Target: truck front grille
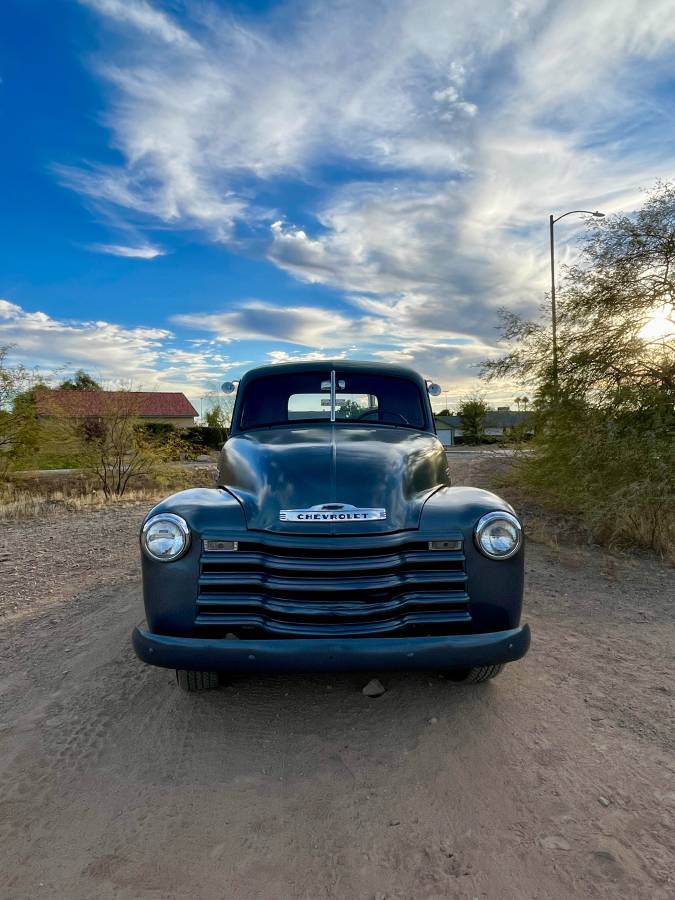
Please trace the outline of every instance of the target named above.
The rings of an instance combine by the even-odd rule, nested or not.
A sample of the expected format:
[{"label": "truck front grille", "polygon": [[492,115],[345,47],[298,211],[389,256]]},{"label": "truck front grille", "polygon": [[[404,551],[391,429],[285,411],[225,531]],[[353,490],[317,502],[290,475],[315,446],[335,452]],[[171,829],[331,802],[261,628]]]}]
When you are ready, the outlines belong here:
[{"label": "truck front grille", "polygon": [[398,537],[383,546],[381,540],[335,538],[335,544],[329,548],[312,546],[311,539],[270,543],[237,539],[237,550],[202,553],[195,625],[199,636],[225,636],[229,633],[241,638],[412,636],[459,633],[469,630],[470,622],[463,550],[429,550],[429,542]]}]

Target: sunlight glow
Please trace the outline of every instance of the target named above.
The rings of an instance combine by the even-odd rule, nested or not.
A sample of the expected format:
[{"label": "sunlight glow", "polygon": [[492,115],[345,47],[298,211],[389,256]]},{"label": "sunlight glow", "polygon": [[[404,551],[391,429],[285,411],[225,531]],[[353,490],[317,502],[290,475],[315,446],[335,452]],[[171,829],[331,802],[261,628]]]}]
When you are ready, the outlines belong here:
[{"label": "sunlight glow", "polygon": [[647,340],[657,340],[670,337],[675,336],[675,310],[672,305],[668,304],[653,311],[648,320],[638,333],[640,337]]}]

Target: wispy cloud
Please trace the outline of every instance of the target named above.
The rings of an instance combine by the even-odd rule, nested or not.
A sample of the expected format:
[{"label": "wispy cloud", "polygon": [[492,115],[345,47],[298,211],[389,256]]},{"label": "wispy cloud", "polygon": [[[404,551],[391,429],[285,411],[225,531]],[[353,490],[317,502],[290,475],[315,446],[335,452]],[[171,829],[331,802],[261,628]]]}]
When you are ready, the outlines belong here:
[{"label": "wispy cloud", "polygon": [[176,45],[183,49],[191,49],[197,46],[196,42],[168,16],[154,7],[145,0],[79,0],[80,3],[123,25],[129,25],[137,29],[145,35],[157,38],[169,45]]},{"label": "wispy cloud", "polygon": [[[339,309],[300,303],[286,310],[256,301],[226,307],[222,312],[178,317],[176,324],[207,330],[220,340],[257,339],[300,344],[307,353],[354,344],[393,359],[395,354],[463,372],[494,346],[496,306],[533,310],[546,291],[546,219],[549,212],[578,207],[631,210],[638,201],[640,188],[675,174],[675,155],[671,131],[675,102],[669,88],[674,72],[675,26],[671,0],[610,0],[552,5],[542,0],[468,2],[464,0],[393,0],[385,4],[295,2],[246,19],[208,5],[187,5],[188,16],[173,17],[145,0],[80,0],[125,34],[128,42],[97,59],[97,71],[109,88],[109,105],[104,119],[123,164],[60,168],[60,176],[71,188],[151,225],[201,231],[206,238],[260,254],[304,283],[328,285],[344,292]],[[574,251],[565,245],[580,223],[568,218],[559,229],[561,263]],[[312,204],[299,213],[293,188],[300,182],[311,188]]]},{"label": "wispy cloud", "polygon": [[160,248],[152,245],[129,246],[113,244],[93,244],[88,247],[93,251],[116,256],[149,260],[165,255],[166,252]]}]

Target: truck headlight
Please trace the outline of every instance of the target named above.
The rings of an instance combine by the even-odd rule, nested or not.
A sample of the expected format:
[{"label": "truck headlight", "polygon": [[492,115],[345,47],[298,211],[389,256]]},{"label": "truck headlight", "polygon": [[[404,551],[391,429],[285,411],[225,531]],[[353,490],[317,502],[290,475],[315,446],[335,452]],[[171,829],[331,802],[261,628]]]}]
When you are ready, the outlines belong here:
[{"label": "truck headlight", "polygon": [[175,514],[167,513],[160,513],[146,520],[142,528],[141,535],[141,544],[146,553],[152,558],[159,561],[172,561],[181,557],[186,551],[190,544],[190,530],[185,520]]},{"label": "truck headlight", "polygon": [[478,522],[474,531],[476,544],[483,554],[492,559],[507,559],[516,554],[522,545],[523,537],[522,527],[518,519],[508,512],[496,511],[484,515]]}]

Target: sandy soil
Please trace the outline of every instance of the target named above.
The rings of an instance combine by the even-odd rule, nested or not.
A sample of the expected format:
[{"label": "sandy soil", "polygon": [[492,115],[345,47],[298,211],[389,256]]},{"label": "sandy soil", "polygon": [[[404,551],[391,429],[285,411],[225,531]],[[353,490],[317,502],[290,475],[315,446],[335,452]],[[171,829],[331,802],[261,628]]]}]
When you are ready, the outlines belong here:
[{"label": "sandy soil", "polygon": [[529,656],[488,685],[461,688],[433,674],[379,674],[388,691],[376,700],[362,696],[363,675],[244,679],[209,695],[193,696],[179,692],[169,672],[141,666],[131,651],[128,632],[142,615],[135,536],[144,508],[131,506],[0,527],[1,660],[0,727],[0,896],[4,898],[116,898],[244,898],[248,900],[365,900],[629,898],[667,900],[675,896],[675,681],[672,571],[647,558],[615,557],[594,549],[554,549],[530,543],[527,556],[527,618],[534,629]]}]

